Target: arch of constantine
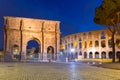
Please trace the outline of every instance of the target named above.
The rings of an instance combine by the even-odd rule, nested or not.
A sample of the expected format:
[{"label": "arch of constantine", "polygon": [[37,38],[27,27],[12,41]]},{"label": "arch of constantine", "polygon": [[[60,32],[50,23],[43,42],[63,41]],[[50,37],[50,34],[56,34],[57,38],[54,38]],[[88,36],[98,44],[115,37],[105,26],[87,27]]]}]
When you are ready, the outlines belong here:
[{"label": "arch of constantine", "polygon": [[[60,30],[59,26],[60,22],[58,21],[45,20],[37,19],[26,18],[18,17],[11,17],[5,16],[4,19],[4,47],[5,57],[7,61],[8,59],[8,58],[12,60],[16,58],[17,60],[17,58],[21,60],[27,59],[28,58],[27,53],[27,44],[30,40],[34,40],[38,43],[39,47],[38,54],[38,59],[41,60],[47,60],[48,58],[52,58],[53,60],[57,60],[58,52],[59,54],[60,38]],[[17,56],[19,57],[14,57]]]}]

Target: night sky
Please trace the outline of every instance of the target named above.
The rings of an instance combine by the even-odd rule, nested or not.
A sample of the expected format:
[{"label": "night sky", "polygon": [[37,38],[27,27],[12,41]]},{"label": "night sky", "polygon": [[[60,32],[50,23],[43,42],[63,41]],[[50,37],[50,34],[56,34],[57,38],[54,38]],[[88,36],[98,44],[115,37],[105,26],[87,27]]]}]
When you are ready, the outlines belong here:
[{"label": "night sky", "polygon": [[[3,28],[3,16],[14,16],[18,17],[35,18],[42,19],[53,20],[57,20],[61,22],[60,27],[62,35],[64,35],[64,36],[69,34],[87,31],[103,29],[104,28],[100,25],[94,23],[93,20],[96,6],[97,7],[99,7],[102,1],[103,0],[0,0],[0,28],[4,29]],[[1,38],[0,39],[0,50],[3,46],[4,41],[3,34],[3,30],[1,30],[0,33]]]}]

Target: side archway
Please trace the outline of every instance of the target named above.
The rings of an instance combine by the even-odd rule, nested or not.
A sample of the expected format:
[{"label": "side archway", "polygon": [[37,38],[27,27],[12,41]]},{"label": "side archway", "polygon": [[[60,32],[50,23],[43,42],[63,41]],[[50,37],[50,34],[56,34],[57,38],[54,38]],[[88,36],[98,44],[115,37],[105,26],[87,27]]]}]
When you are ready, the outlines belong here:
[{"label": "side archway", "polygon": [[12,51],[13,55],[12,53],[13,57],[12,56],[13,60],[19,60],[20,56],[19,50],[19,46],[16,44],[12,46]]},{"label": "side archway", "polygon": [[48,46],[47,51],[47,58],[50,59],[54,60],[54,48],[52,46]]}]

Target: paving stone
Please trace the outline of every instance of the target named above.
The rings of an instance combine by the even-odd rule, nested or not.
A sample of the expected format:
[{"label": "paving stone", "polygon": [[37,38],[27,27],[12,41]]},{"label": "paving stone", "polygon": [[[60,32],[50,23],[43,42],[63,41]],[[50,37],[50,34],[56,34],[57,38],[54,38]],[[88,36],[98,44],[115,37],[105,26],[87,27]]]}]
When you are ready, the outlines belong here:
[{"label": "paving stone", "polygon": [[81,63],[0,63],[0,80],[119,80],[120,78],[120,70],[107,69],[107,68],[96,67],[88,65]]}]

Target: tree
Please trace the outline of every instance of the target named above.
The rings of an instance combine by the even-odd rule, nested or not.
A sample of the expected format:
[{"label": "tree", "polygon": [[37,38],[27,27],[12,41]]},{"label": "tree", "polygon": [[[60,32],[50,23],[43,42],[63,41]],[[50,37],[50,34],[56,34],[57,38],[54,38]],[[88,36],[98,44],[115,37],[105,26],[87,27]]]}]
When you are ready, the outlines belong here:
[{"label": "tree", "polygon": [[112,62],[115,62],[115,44],[114,37],[115,39],[115,34],[118,33],[120,34],[120,18],[119,20],[120,16],[120,0],[103,0],[102,4],[98,7],[95,9],[95,11],[94,22],[98,24],[106,26],[108,30],[109,30],[111,34],[112,46],[113,57]]}]

